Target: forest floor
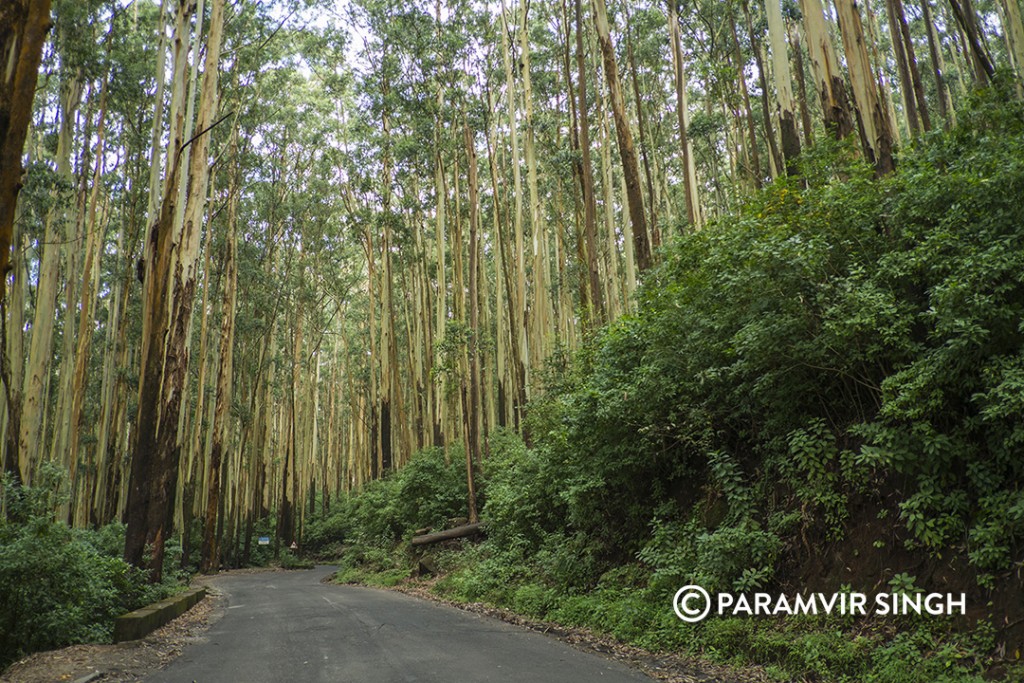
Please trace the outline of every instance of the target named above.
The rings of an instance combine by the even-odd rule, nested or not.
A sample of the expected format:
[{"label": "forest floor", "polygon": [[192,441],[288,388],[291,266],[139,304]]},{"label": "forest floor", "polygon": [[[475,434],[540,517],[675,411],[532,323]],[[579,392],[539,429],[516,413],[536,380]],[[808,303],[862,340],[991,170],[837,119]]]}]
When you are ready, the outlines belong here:
[{"label": "forest floor", "polygon": [[524,616],[508,609],[494,607],[483,603],[469,603],[454,601],[436,595],[429,589],[436,579],[413,579],[389,589],[497,619],[547,635],[582,651],[594,653],[618,661],[638,670],[654,679],[668,683],[765,683],[775,680],[758,667],[729,667],[670,653],[657,653],[623,643],[612,637],[599,634],[585,628],[569,627]]},{"label": "forest floor", "polygon": [[[11,665],[0,677],[0,683],[42,683],[90,681],[101,681],[105,683],[128,683],[142,680],[152,673],[165,667],[191,643],[201,642],[210,626],[223,616],[225,608],[225,598],[216,588],[210,587],[207,597],[181,616],[142,639],[116,644],[84,644],[33,654]],[[220,574],[249,573],[256,571],[276,571],[271,569],[258,570],[236,570]],[[204,585],[207,577],[197,577],[192,585]]]}]

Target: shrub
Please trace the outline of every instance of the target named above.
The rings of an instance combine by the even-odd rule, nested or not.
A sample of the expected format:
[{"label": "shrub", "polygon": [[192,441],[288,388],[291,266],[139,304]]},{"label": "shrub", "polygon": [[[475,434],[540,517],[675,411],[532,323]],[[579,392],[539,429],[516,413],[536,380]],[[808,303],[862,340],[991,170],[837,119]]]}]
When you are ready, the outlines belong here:
[{"label": "shrub", "polygon": [[[75,643],[110,641],[115,617],[162,597],[167,593],[164,586],[150,586],[143,571],[130,566],[120,558],[103,554],[90,542],[83,540],[81,532],[73,532],[64,524],[36,516],[23,525],[3,527],[0,545],[0,652],[4,653],[6,664],[20,653],[27,653]],[[108,544],[109,538],[92,539],[100,546]]]},{"label": "shrub", "polygon": [[166,596],[178,588],[173,577],[181,556],[170,547],[165,567],[165,583],[154,585],[148,583],[146,572],[123,562],[124,526],[116,522],[95,531],[69,529],[66,524],[54,520],[53,511],[61,499],[62,479],[60,470],[48,465],[42,468],[38,487],[22,487],[4,479],[2,492],[8,517],[0,522],[0,667],[7,665],[21,654],[78,643],[110,641],[114,618]]}]

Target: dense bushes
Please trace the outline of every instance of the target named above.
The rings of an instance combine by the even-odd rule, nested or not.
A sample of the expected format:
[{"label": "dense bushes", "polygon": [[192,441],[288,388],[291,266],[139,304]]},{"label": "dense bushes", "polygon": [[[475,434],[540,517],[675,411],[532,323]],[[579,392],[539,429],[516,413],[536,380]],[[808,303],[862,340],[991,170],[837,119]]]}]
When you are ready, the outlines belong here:
[{"label": "dense bushes", "polygon": [[9,521],[0,521],[0,669],[22,654],[77,643],[110,641],[115,617],[168,595],[175,587],[172,578],[165,584],[149,585],[144,572],[123,562],[124,526],[112,524],[97,531],[72,530],[52,518],[54,491],[58,488],[53,471],[48,471],[45,484],[36,488],[15,488],[5,483],[2,495]]},{"label": "dense bushes", "polygon": [[686,520],[699,510],[703,527],[690,534],[696,555],[721,560],[742,547],[748,556],[716,571],[719,581],[759,584],[749,573],[774,564],[773,516],[807,504],[815,513],[813,523],[833,537],[842,535],[851,495],[883,487],[898,495],[900,519],[914,545],[933,551],[968,551],[971,562],[984,571],[1003,571],[1020,559],[1024,528],[1024,461],[1018,455],[1024,437],[1024,204],[1024,124],[1019,107],[982,101],[952,134],[936,133],[903,158],[899,173],[876,181],[867,167],[851,161],[836,167],[835,155],[807,158],[808,168],[832,167],[832,174],[808,174],[809,189],[783,180],[753,196],[741,212],[673,243],[644,285],[639,312],[606,328],[582,355],[564,389],[534,413],[539,456],[547,498],[565,509],[548,529],[585,533],[588,546],[602,549],[590,579],[645,548],[654,518]]},{"label": "dense bushes", "polygon": [[457,449],[452,449],[447,457],[443,449],[427,449],[413,457],[405,467],[386,478],[371,482],[356,495],[341,498],[333,502],[328,514],[319,516],[311,521],[303,534],[303,545],[306,552],[316,554],[339,542],[378,548],[388,548],[417,529],[429,527],[444,528],[450,519],[465,514],[467,496],[464,457]]}]

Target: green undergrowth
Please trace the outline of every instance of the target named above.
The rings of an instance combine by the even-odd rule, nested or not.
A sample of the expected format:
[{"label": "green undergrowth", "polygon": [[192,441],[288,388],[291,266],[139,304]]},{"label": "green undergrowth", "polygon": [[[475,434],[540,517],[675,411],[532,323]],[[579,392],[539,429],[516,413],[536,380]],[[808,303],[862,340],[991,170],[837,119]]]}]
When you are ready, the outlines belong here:
[{"label": "green undergrowth", "polygon": [[0,517],[0,670],[25,654],[74,644],[111,642],[115,617],[184,590],[187,579],[173,570],[180,562],[180,547],[175,541],[167,544],[163,583],[150,584],[144,571],[131,566],[122,559],[125,529],[120,523],[113,523],[96,530],[74,530],[55,520],[53,510],[59,509],[62,492],[62,479],[59,471],[47,464],[41,473],[39,482],[33,487],[14,486],[7,480],[3,481],[2,500],[4,515]]},{"label": "green undergrowth", "polygon": [[277,564],[280,568],[288,570],[306,570],[315,568],[315,562],[311,559],[305,558],[294,554],[289,551],[281,552]]},{"label": "green undergrowth", "polygon": [[[898,172],[880,179],[844,145],[822,143],[802,157],[803,177],[779,180],[709,227],[671,239],[640,289],[638,310],[601,329],[567,363],[552,364],[528,409],[529,446],[511,432],[493,431],[478,485],[486,541],[426,552],[439,577],[433,589],[449,598],[490,603],[567,625],[586,626],[654,650],[677,651],[735,665],[759,664],[780,680],[910,682],[1024,678],[1013,665],[1022,646],[1020,635],[999,626],[1023,620],[1018,574],[1024,558],[1024,275],[1024,110],[983,92],[952,131],[927,134],[900,156]],[[406,542],[416,529],[445,526],[466,509],[461,453],[426,451],[400,471],[338,502],[308,529],[306,545],[344,544],[340,578],[387,584],[409,574],[419,561]],[[712,592],[794,592],[817,590],[967,592],[973,610],[968,618],[713,618],[688,626],[670,608],[675,589],[692,582]]]},{"label": "green undergrowth", "polygon": [[[913,615],[895,620],[861,617],[817,616],[774,617],[710,617],[698,624],[685,624],[674,615],[671,604],[673,591],[652,587],[649,569],[640,564],[620,567],[604,575],[592,589],[574,591],[555,587],[549,582],[528,578],[542,567],[511,567],[494,557],[490,541],[475,547],[444,552],[445,573],[430,588],[441,597],[459,602],[480,602],[509,609],[532,618],[565,626],[587,628],[654,652],[671,652],[741,669],[755,664],[777,681],[806,680],[851,683],[981,683],[992,666],[991,655],[998,642],[994,630],[986,623],[965,631],[957,628],[952,621]],[[1024,667],[1007,670],[1001,680],[1024,681]],[[505,578],[495,580],[496,568]]]}]

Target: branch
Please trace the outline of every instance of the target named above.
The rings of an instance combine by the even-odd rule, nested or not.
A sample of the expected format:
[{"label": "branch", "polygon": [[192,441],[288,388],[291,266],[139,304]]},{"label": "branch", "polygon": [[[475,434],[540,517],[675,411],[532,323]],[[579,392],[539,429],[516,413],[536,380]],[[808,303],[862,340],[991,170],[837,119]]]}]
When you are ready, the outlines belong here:
[{"label": "branch", "polygon": [[221,123],[229,117],[234,114],[234,111],[229,111],[222,116],[217,121],[194,135],[178,149],[176,155],[180,156],[187,147],[203,135],[211,130]]}]

